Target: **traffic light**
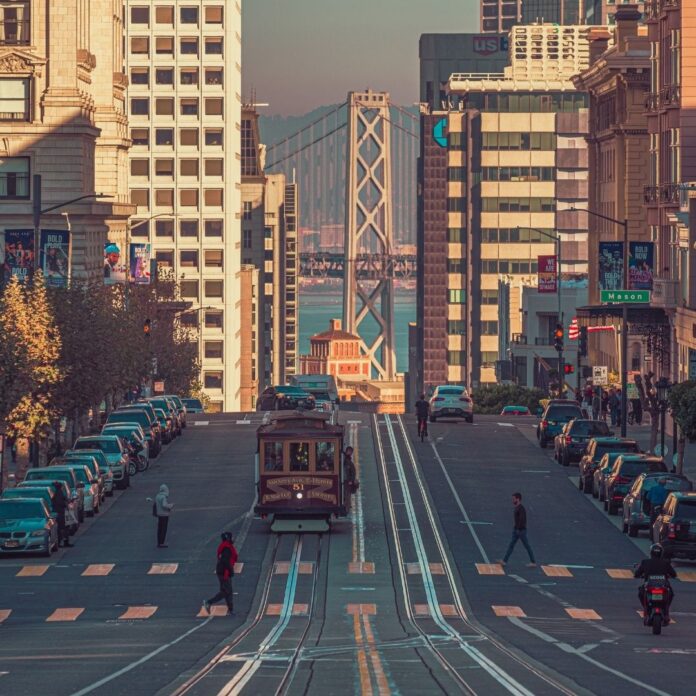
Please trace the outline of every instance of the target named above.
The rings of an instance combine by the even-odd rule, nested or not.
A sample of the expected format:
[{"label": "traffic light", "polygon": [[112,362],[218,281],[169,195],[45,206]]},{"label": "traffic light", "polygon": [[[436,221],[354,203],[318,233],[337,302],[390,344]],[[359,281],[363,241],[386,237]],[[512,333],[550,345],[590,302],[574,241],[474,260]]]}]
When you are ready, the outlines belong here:
[{"label": "traffic light", "polygon": [[564,364],[564,374],[568,375],[570,374],[574,374],[575,370],[575,367],[571,364],[566,364],[568,363]]},{"label": "traffic light", "polygon": [[579,341],[578,348],[580,357],[585,357],[588,353],[588,327],[580,327],[579,332]]},{"label": "traffic light", "polygon": [[562,324],[558,323],[554,332],[554,347],[559,353],[563,351],[564,345],[563,341],[564,337],[564,332]]},{"label": "traffic light", "polygon": [[149,338],[151,334],[151,321],[150,319],[146,319],[143,324],[143,332],[145,336]]}]

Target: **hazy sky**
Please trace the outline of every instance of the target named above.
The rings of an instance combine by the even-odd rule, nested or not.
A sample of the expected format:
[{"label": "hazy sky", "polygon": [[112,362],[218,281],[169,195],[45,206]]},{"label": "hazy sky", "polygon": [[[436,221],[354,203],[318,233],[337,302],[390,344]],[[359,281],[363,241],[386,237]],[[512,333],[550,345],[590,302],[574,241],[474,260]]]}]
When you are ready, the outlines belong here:
[{"label": "hazy sky", "polygon": [[368,88],[389,91],[395,103],[408,105],[418,100],[418,40],[421,33],[479,32],[479,0],[243,0],[243,63],[244,99],[248,98],[251,87],[256,90],[257,102],[270,102],[270,108],[262,110],[264,114],[300,115],[319,105],[343,102],[348,91]]}]

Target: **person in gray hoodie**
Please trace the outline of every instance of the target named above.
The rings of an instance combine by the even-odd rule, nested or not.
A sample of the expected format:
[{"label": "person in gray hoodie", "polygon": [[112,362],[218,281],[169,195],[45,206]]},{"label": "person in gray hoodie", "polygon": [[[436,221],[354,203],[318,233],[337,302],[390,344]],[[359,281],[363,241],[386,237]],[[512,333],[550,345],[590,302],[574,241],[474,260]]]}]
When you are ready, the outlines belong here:
[{"label": "person in gray hoodie", "polygon": [[168,546],[165,543],[170,513],[174,506],[169,501],[169,490],[167,484],[162,484],[155,499],[156,515],[158,520],[157,533],[157,542],[158,548],[165,548]]}]

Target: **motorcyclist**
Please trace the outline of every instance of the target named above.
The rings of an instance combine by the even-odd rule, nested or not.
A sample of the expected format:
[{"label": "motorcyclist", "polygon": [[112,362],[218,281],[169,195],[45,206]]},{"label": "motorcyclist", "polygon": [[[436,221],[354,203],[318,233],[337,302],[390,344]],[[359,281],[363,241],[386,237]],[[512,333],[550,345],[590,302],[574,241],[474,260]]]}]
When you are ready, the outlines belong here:
[{"label": "motorcyclist", "polygon": [[420,434],[421,424],[423,424],[425,434],[427,435],[427,423],[430,412],[430,407],[429,403],[426,399],[425,394],[421,394],[419,400],[415,403],[415,407],[418,423],[418,430]]},{"label": "motorcyclist", "polygon": [[666,582],[666,586],[668,593],[666,613],[666,619],[669,620],[669,611],[674,595],[670,582],[670,578],[676,578],[677,574],[670,561],[663,558],[663,547],[659,544],[653,544],[650,549],[650,558],[644,560],[634,569],[634,578],[642,578],[644,581],[640,587],[638,593],[639,599],[644,610],[645,610],[645,590],[648,579],[652,576],[663,576]]}]

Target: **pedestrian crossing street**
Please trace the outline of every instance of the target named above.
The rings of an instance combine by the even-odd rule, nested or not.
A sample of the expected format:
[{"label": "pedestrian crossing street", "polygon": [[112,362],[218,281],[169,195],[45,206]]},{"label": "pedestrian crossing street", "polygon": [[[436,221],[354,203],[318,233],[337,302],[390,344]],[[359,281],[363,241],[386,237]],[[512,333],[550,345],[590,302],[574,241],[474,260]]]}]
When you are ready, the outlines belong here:
[{"label": "pedestrian crossing street", "polygon": [[[580,577],[589,572],[601,571],[611,579],[620,580],[634,580],[633,570],[624,568],[598,568],[591,566],[576,566],[556,564],[542,565],[531,568],[526,568],[527,572],[541,571],[545,576],[555,578],[575,578]],[[492,576],[504,576],[510,574],[510,568],[500,563],[476,563],[475,567],[479,575]],[[696,583],[696,571],[686,570],[677,570],[677,581],[692,583]]]}]

